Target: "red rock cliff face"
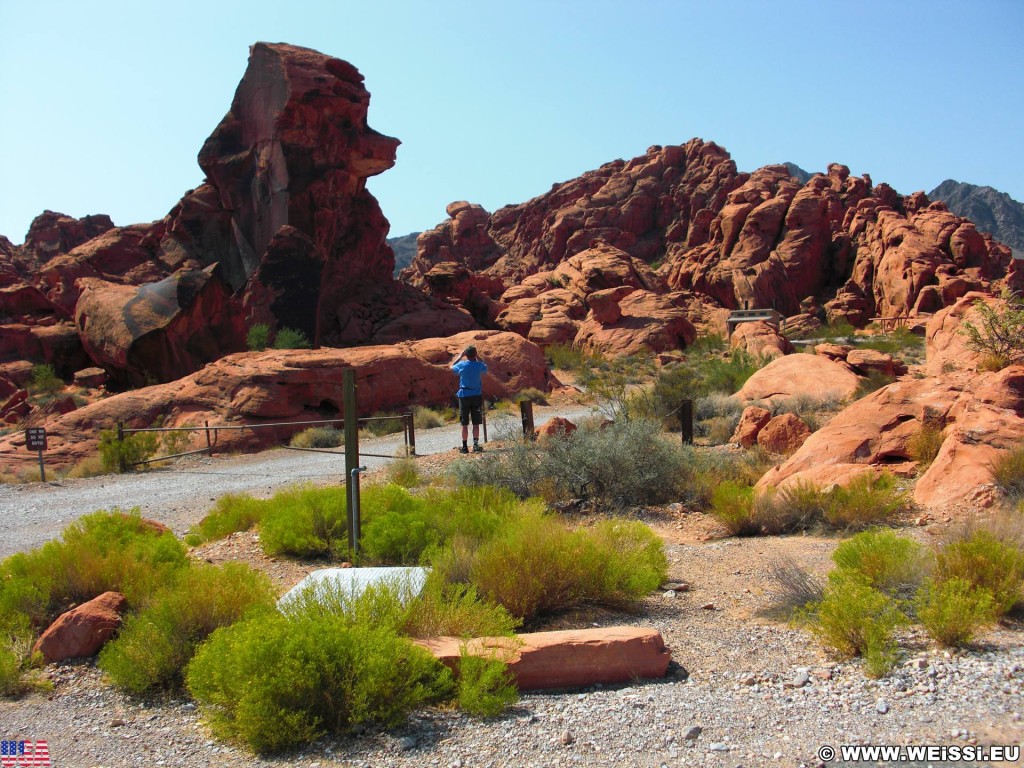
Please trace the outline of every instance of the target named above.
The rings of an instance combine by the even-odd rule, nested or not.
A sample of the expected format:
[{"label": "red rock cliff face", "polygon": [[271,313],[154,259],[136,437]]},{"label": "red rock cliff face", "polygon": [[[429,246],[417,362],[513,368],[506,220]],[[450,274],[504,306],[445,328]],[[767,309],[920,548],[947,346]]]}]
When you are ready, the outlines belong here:
[{"label": "red rock cliff face", "polygon": [[[716,308],[774,307],[786,315],[799,314],[801,305],[823,306],[828,320],[844,319],[862,327],[870,317],[929,313],[950,304],[969,290],[987,290],[1000,281],[1021,282],[1012,269],[1009,249],[978,233],[972,223],[948,212],[943,203],[930,203],[921,192],[904,198],[885,184],[874,186],[869,177],[851,177],[847,167],[834,164],[802,185],[782,165],[767,166],[752,173],[738,173],[728,154],[717,145],[694,139],[682,146],[653,147],[642,157],[606,164],[521,205],[504,208],[489,216],[482,208],[466,203],[451,204],[447,221],[419,236],[417,258],[401,276],[410,283],[462,304],[486,325],[509,315],[530,316],[529,308],[517,312],[515,287],[527,276],[545,273],[599,241],[647,263],[659,263],[666,290],[686,293]],[[529,298],[537,304],[543,285]]]}]

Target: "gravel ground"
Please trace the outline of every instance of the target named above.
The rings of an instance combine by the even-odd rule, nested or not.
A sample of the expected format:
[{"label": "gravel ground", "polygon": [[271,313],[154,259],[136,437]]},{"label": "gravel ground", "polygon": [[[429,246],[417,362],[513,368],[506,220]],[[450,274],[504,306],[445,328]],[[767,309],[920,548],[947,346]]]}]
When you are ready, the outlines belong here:
[{"label": "gravel ground", "polygon": [[[132,698],[107,686],[91,660],[49,666],[54,691],[0,702],[0,739],[48,740],[54,767],[175,766],[439,766],[443,768],[590,766],[818,766],[820,747],[859,744],[1020,745],[1024,740],[1024,627],[1019,622],[989,631],[972,649],[952,654],[934,648],[918,633],[902,637],[910,652],[895,673],[880,682],[866,678],[857,662],[832,663],[804,632],[770,618],[776,589],[769,575],[771,564],[783,555],[822,575],[828,570],[836,538],[811,536],[722,539],[712,519],[672,506],[642,516],[665,538],[671,579],[688,584],[688,591],[651,595],[637,616],[590,610],[555,622],[550,626],[635,624],[660,629],[682,670],[666,679],[623,686],[528,694],[502,717],[478,721],[450,709],[419,711],[403,727],[321,740],[303,750],[267,760],[212,740],[193,704],[184,698]],[[144,512],[183,530],[209,507],[209,498],[230,489],[268,492],[297,476],[278,479],[278,470],[289,461],[310,480],[337,482],[340,474],[320,476],[307,461],[320,455],[277,451],[258,457],[217,460],[197,467],[73,483],[106,491],[124,507],[134,505],[149,486],[134,484],[164,478]],[[54,534],[60,527],[56,519],[27,526],[28,511],[15,510],[19,498],[46,508],[72,510],[75,497],[45,496],[63,488],[46,488],[41,499],[19,487],[4,490],[4,536],[25,536],[12,550]],[[209,560],[243,559],[265,569],[282,589],[293,584],[308,568],[262,558],[252,534],[237,534],[198,553]],[[922,539],[942,529],[938,524],[911,530]],[[438,430],[438,445],[447,449],[452,435]],[[872,761],[861,765],[896,765]]]}]

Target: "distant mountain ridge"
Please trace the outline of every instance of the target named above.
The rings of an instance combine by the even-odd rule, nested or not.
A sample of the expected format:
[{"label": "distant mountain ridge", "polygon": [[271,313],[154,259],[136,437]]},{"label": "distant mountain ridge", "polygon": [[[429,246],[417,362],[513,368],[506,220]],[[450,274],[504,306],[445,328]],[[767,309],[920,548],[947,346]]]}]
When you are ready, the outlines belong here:
[{"label": "distant mountain ridge", "polygon": [[395,258],[395,264],[393,273],[396,277],[401,270],[408,267],[417,254],[417,238],[420,232],[414,232],[406,235],[387,239],[387,244],[391,247],[394,252]]},{"label": "distant mountain ridge", "polygon": [[1013,199],[1007,194],[988,186],[979,186],[948,179],[928,193],[930,200],[942,200],[954,214],[967,218],[974,222],[980,231],[987,232],[1013,249],[1015,258],[1024,258],[1024,204]]}]

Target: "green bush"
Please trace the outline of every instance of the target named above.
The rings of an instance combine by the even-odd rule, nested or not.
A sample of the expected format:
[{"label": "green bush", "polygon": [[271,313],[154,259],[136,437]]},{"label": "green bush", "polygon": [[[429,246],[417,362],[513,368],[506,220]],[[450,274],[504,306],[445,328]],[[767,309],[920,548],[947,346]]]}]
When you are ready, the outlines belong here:
[{"label": "green bush", "polygon": [[863,473],[852,480],[848,485],[835,488],[828,496],[824,512],[825,519],[833,527],[851,529],[862,528],[887,522],[909,507],[910,501],[906,494],[897,488],[895,478],[886,472],[877,477],[871,473]]},{"label": "green bush", "polygon": [[424,406],[415,406],[413,410],[413,420],[415,428],[421,430],[426,429],[430,429],[444,426],[446,422],[442,414],[435,410]]},{"label": "green bush", "polygon": [[980,299],[975,303],[974,308],[978,316],[978,323],[967,321],[962,323],[960,331],[967,338],[967,347],[984,355],[1001,367],[1024,362],[1024,346],[1020,343],[1024,335],[1024,299],[1004,293],[1004,304],[1000,307],[992,307]]},{"label": "green bush", "polygon": [[867,376],[861,378],[855,391],[853,397],[854,400],[859,399],[892,383],[896,380],[895,377],[877,369],[873,369],[868,372]]},{"label": "green bush", "polygon": [[897,648],[894,638],[894,630],[907,621],[893,600],[854,577],[831,579],[822,601],[801,613],[802,620],[814,636],[829,650],[840,658],[864,656],[866,671],[872,676],[880,677],[887,673],[897,661]]},{"label": "green bush", "polygon": [[60,391],[64,389],[65,385],[62,379],[57,376],[52,365],[48,364],[39,364],[33,366],[31,372],[31,377],[27,389],[32,394],[48,394]]},{"label": "green bush", "polygon": [[585,369],[590,363],[591,356],[580,349],[566,344],[556,344],[549,346],[545,349],[545,354],[552,368],[568,371],[579,371]]},{"label": "green bush", "polygon": [[972,585],[975,589],[988,591],[992,596],[995,615],[1001,618],[1023,599],[1021,590],[1024,585],[1024,552],[999,538],[987,529],[977,529],[961,540],[953,540],[941,548],[936,557],[936,577],[938,581],[960,579]]},{"label": "green bush", "polygon": [[26,674],[32,666],[31,650],[34,638],[33,634],[27,627],[23,626],[16,629],[0,627],[0,697],[15,697],[37,687],[39,683],[30,679]]},{"label": "green bush", "polygon": [[260,527],[260,541],[264,552],[270,555],[282,555],[300,558],[311,558],[329,556],[336,548],[347,547],[346,486],[336,486],[317,488],[310,486],[296,486],[276,493],[270,500],[265,502]]},{"label": "green bush", "polygon": [[730,481],[744,485],[753,485],[774,463],[764,451],[758,448],[739,453],[710,451],[699,449],[692,446],[684,446],[680,449],[681,467],[677,482],[679,500],[698,509],[710,508],[714,490],[724,482]]},{"label": "green bush", "polygon": [[979,589],[965,579],[952,578],[943,582],[929,582],[919,591],[916,606],[917,617],[930,636],[942,645],[953,647],[966,645],[971,642],[978,629],[994,620],[996,610],[992,595],[987,589]]},{"label": "green bush", "polygon": [[866,584],[892,597],[908,597],[914,593],[928,573],[930,564],[923,546],[908,538],[897,535],[893,530],[875,529],[861,532],[839,545],[833,553],[832,558],[840,571],[856,572]]},{"label": "green bush", "polygon": [[471,554],[470,579],[482,596],[506,608],[511,614],[528,622],[537,616],[561,612],[586,602],[617,607],[628,606],[655,589],[666,578],[667,564],[659,540],[639,523],[613,523],[592,533],[586,530],[571,531],[557,519],[545,514],[528,514],[500,531],[496,537],[482,544]]},{"label": "green bush", "polygon": [[344,431],[331,427],[310,427],[293,436],[290,441],[290,446],[298,448],[310,448],[319,449],[334,448],[344,444]]},{"label": "green bush", "polygon": [[218,498],[213,510],[199,523],[192,528],[185,542],[193,546],[199,543],[223,538],[234,532],[249,530],[262,519],[267,504],[245,494],[227,494]]},{"label": "green bush", "polygon": [[711,507],[712,513],[726,529],[733,536],[750,536],[757,535],[762,531],[754,510],[754,488],[734,481],[726,481],[714,489],[711,498]]},{"label": "green bush", "polygon": [[911,458],[919,463],[922,468],[929,466],[937,456],[945,439],[943,428],[939,425],[925,422],[917,433],[910,438],[908,445],[908,451]]},{"label": "green bush", "polygon": [[99,666],[117,686],[138,694],[155,687],[173,687],[181,684],[183,671],[198,645],[217,628],[233,624],[252,611],[274,609],[275,592],[268,577],[240,563],[228,563],[220,567],[195,565],[180,572],[173,584],[156,594],[146,609],[127,618],[117,638],[103,647],[99,657]]},{"label": "green bush", "polygon": [[546,394],[537,388],[529,387],[514,394],[513,401],[517,403],[522,402],[530,402],[541,405],[547,405],[548,403]]},{"label": "green bush", "polygon": [[270,341],[270,328],[268,324],[262,323],[251,326],[248,330],[246,340],[247,349],[251,351],[265,351],[269,345]]},{"label": "green bush", "polygon": [[1020,446],[1007,451],[1001,451],[998,456],[990,465],[990,470],[996,484],[1012,499],[1024,499],[1024,446]]},{"label": "green bush", "polygon": [[72,604],[87,601],[106,591],[120,591],[135,606],[144,605],[155,590],[172,578],[173,573],[188,564],[184,548],[171,532],[159,533],[134,510],[130,513],[100,512],[85,516],[65,529],[59,541],[51,541],[31,552],[12,555],[0,564],[0,626],[7,626],[20,613],[37,628],[41,628]]},{"label": "green bush", "polygon": [[116,431],[110,430],[101,430],[98,448],[104,470],[108,472],[123,472],[131,469],[133,465],[151,458],[156,452],[160,444],[159,433],[153,432],[130,433],[125,435],[123,440],[118,440]]},{"label": "green bush", "polygon": [[854,337],[856,329],[846,320],[834,320],[816,331],[814,335],[826,341],[833,341],[837,339]]},{"label": "green bush", "polygon": [[273,344],[273,349],[308,349],[312,346],[310,341],[303,331],[285,327],[278,330],[275,336]]},{"label": "green bush", "polygon": [[422,480],[415,458],[410,457],[405,457],[396,459],[386,466],[385,472],[388,482],[405,488],[412,488],[421,484]]},{"label": "green bush", "polygon": [[875,350],[895,356],[915,356],[924,349],[924,338],[903,327],[899,327],[884,335],[862,337],[858,346]]},{"label": "green bush", "polygon": [[514,683],[514,677],[505,663],[497,659],[488,659],[467,654],[463,648],[460,658],[458,681],[458,700],[460,708],[472,715],[479,717],[494,717],[518,701],[518,692]]},{"label": "green bush", "polygon": [[274,752],[314,740],[327,733],[344,733],[358,724],[373,723],[389,727],[400,724],[415,707],[449,698],[455,691],[451,673],[426,651],[385,629],[351,625],[342,617],[323,614],[315,618],[293,619],[271,612],[257,620],[243,621],[213,633],[197,652],[186,672],[187,685],[217,735],[244,743],[258,753]]}]

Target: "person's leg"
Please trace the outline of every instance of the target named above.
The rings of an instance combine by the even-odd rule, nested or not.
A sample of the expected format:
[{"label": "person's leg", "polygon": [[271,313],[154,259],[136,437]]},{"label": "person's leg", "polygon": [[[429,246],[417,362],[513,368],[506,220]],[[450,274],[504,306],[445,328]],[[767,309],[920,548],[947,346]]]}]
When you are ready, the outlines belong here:
[{"label": "person's leg", "polygon": [[467,452],[468,448],[467,444],[468,438],[468,427],[470,419],[470,409],[465,398],[459,398],[460,420],[461,424],[462,452]]},{"label": "person's leg", "polygon": [[473,425],[473,435],[474,451],[478,451],[482,450],[479,444],[479,439],[480,425],[482,421],[482,396],[474,398],[470,411]]}]

